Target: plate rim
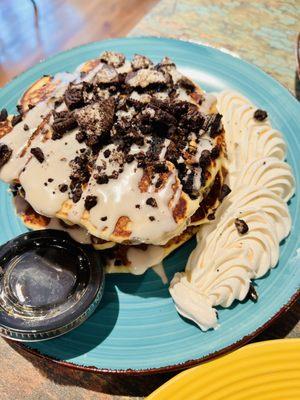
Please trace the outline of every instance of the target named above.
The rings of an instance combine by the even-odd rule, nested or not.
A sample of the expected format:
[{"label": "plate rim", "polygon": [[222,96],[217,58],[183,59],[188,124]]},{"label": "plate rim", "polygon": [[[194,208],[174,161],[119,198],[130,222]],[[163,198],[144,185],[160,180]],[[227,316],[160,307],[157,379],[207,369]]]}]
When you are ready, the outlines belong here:
[{"label": "plate rim", "polygon": [[[142,376],[179,371],[196,366],[204,362],[210,361],[240,348],[261,333],[293,306],[300,297],[300,289],[298,289],[283,306],[262,325],[239,340],[221,349],[211,353],[203,357],[188,360],[183,362],[155,368],[137,369],[119,369],[101,368],[93,366],[87,366],[78,364],[68,361],[59,360],[54,357],[44,354],[37,350],[26,346],[26,344],[8,339],[5,339],[9,344],[30,354],[49,362],[54,365],[58,365],[72,369],[100,374],[131,376]],[[125,41],[133,39],[153,39],[156,41],[164,40],[176,43],[184,43],[198,47],[207,47],[231,57],[236,58],[249,66],[257,70],[268,78],[272,80],[284,90],[295,104],[299,104],[297,100],[289,89],[276,79],[256,65],[240,57],[238,53],[233,54],[226,51],[226,48],[219,48],[208,43],[162,36],[148,35],[126,37],[110,38],[88,42],[56,53],[50,56],[41,59],[12,78],[3,86],[0,89],[3,90],[19,77],[25,74],[36,66],[44,62],[49,61],[64,53],[69,53],[75,50],[100,43],[106,42]]]}]

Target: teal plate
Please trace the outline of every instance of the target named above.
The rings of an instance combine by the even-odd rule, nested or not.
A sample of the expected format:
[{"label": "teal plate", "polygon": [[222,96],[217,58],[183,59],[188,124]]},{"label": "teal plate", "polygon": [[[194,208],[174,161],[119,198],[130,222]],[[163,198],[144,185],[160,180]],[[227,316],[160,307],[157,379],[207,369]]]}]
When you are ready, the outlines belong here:
[{"label": "teal plate", "polygon": [[[296,194],[289,205],[293,221],[291,234],[281,246],[280,260],[276,268],[264,278],[256,281],[260,298],[256,304],[251,302],[237,303],[231,308],[219,312],[221,327],[215,331],[201,332],[194,324],[183,319],[177,314],[167,288],[152,270],[142,276],[120,274],[108,276],[103,302],[90,319],[70,333],[50,341],[31,344],[26,348],[35,353],[70,366],[92,370],[125,373],[145,373],[184,368],[237,347],[251,339],[287,308],[296,297],[300,282],[299,264],[300,260],[300,246],[299,195]],[[261,108],[267,109],[274,126],[283,132],[288,146],[288,161],[294,172],[297,186],[300,187],[300,142],[299,138],[300,106],[290,93],[272,78],[254,66],[210,47],[170,39],[148,38],[126,38],[93,43],[64,52],[38,64],[15,79],[0,91],[0,105],[12,112],[18,99],[25,88],[42,75],[66,70],[71,71],[79,64],[88,59],[93,58],[106,49],[123,52],[130,57],[135,53],[144,54],[157,61],[167,55],[174,59],[179,68],[196,81],[207,91],[219,91],[226,88],[235,89],[248,97]],[[1,184],[0,189],[1,206],[0,211],[0,242],[3,243],[26,230],[14,212],[6,185]],[[167,258],[164,264],[169,279],[178,271],[183,270],[195,243],[192,239]]]}]

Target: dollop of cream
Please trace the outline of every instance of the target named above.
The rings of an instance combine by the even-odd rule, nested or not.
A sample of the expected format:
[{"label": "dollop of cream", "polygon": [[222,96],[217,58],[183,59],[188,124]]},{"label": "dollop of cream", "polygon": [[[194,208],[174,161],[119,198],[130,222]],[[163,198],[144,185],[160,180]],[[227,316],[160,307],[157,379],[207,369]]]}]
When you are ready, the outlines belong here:
[{"label": "dollop of cream", "polygon": [[[253,117],[257,108],[247,99],[238,93],[231,91],[224,91],[217,95],[217,109],[223,116],[228,157],[228,170],[227,183],[232,191],[223,201],[216,213],[216,218],[212,223],[204,225],[197,235],[197,245],[189,258],[185,272],[175,274],[169,289],[179,313],[185,317],[192,320],[204,331],[218,326],[216,306],[229,307],[236,300],[243,301],[247,296],[251,280],[261,277],[277,264],[279,256],[279,244],[289,234],[291,227],[291,219],[286,202],[294,195],[295,183],[291,168],[285,161],[286,146],[280,132],[272,127],[269,120],[259,121]],[[250,229],[244,234],[240,234],[235,225],[236,218],[244,221]]]}]

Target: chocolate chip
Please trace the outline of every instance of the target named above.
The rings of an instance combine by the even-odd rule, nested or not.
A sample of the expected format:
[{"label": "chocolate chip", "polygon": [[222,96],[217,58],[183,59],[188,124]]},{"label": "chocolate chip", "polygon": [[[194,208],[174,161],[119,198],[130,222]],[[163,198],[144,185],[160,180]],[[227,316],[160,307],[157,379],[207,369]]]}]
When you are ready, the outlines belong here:
[{"label": "chocolate chip", "polygon": [[258,297],[259,297],[257,293],[253,284],[251,283],[250,282],[249,290],[247,294],[246,298],[253,301],[253,302],[257,302],[258,301]]},{"label": "chocolate chip", "polygon": [[237,218],[236,218],[234,222],[237,230],[241,235],[246,234],[248,232],[249,228],[245,221],[241,219]]},{"label": "chocolate chip", "polygon": [[227,184],[224,184],[221,189],[219,196],[219,198],[218,198],[221,203],[225,197],[229,194],[230,194],[231,190]]},{"label": "chocolate chip", "polygon": [[95,206],[96,206],[97,202],[97,198],[96,196],[88,195],[85,200],[85,207],[87,211],[88,209],[88,211]]},{"label": "chocolate chip", "polygon": [[105,158],[108,158],[110,156],[111,152],[109,149],[106,149],[103,154]]},{"label": "chocolate chip", "polygon": [[53,178],[49,178],[48,181],[50,183],[54,181],[54,179]]},{"label": "chocolate chip", "polygon": [[60,184],[58,187],[61,193],[62,192],[63,193],[67,191],[68,189],[68,185],[66,184]]},{"label": "chocolate chip", "polygon": [[99,184],[107,184],[109,180],[107,175],[105,174],[99,174],[96,178],[96,182]]},{"label": "chocolate chip", "polygon": [[105,217],[101,217],[101,221],[106,221],[107,219],[106,215]]},{"label": "chocolate chip", "polygon": [[28,131],[29,130],[29,126],[26,124],[25,123],[23,127],[24,131]]},{"label": "chocolate chip", "polygon": [[43,163],[45,158],[44,155],[43,151],[38,147],[34,147],[36,148],[31,148],[31,150],[30,151],[33,156],[41,163]]},{"label": "chocolate chip", "polygon": [[56,140],[62,138],[63,134],[77,127],[77,123],[72,113],[68,111],[61,111],[59,112],[53,111],[53,115],[54,119],[52,126],[52,128],[54,132],[51,139]]},{"label": "chocolate chip", "polygon": [[138,204],[137,205],[136,203],[135,208],[140,209],[141,206]]},{"label": "chocolate chip", "polygon": [[3,108],[0,113],[0,122],[2,122],[6,121],[7,117],[8,117],[8,113],[6,109],[4,108]]},{"label": "chocolate chip", "polygon": [[12,154],[12,149],[7,146],[6,144],[2,144],[1,146],[0,144],[0,168],[8,162]]},{"label": "chocolate chip", "polygon": [[267,112],[265,110],[257,109],[254,113],[254,118],[259,121],[264,121],[268,116]]},{"label": "chocolate chip", "polygon": [[153,216],[149,216],[149,220],[152,221],[156,220],[155,219],[155,217]]},{"label": "chocolate chip", "polygon": [[22,120],[22,115],[20,114],[16,115],[14,115],[11,122],[12,126],[14,126],[21,122]]},{"label": "chocolate chip", "polygon": [[155,199],[152,197],[151,197],[146,200],[146,204],[152,207],[157,207],[157,203]]}]

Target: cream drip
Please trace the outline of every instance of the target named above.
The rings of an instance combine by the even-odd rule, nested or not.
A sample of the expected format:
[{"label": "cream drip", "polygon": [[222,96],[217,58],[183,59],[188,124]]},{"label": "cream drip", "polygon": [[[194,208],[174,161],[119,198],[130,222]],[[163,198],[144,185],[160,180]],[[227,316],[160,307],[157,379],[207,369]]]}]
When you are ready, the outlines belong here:
[{"label": "cream drip", "polygon": [[[227,180],[232,191],[225,199],[217,211],[216,218],[212,224],[202,226],[197,235],[198,244],[189,257],[185,273],[176,273],[169,288],[178,312],[182,315],[194,321],[204,331],[218,326],[215,306],[229,307],[236,300],[242,301],[247,296],[251,279],[260,277],[276,266],[279,256],[279,242],[289,234],[291,227],[291,220],[286,203],[294,194],[294,180],[291,169],[284,161],[286,146],[280,132],[271,127],[269,120],[257,121],[254,117],[255,107],[245,98],[239,94],[231,91],[224,91],[217,96],[218,100],[217,107],[223,118],[228,155],[228,166],[229,172]],[[235,225],[236,218],[242,219],[250,230],[244,235],[239,234]]]}]

